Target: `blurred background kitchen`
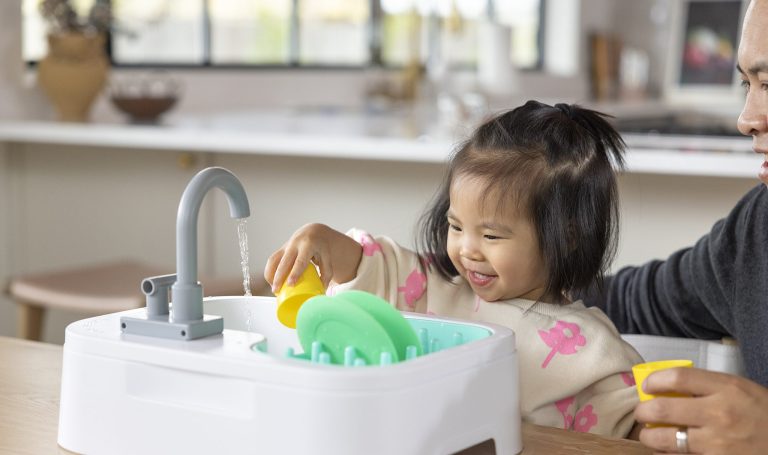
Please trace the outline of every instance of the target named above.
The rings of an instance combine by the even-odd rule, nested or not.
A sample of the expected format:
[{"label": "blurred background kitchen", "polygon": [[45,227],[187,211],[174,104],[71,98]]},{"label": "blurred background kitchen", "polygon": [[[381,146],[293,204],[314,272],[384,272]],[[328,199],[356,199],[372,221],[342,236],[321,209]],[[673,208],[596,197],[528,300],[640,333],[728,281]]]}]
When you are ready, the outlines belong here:
[{"label": "blurred background kitchen", "polygon": [[[627,171],[619,178],[622,213],[620,248],[613,268],[661,257],[698,239],[755,183],[762,158],[752,153],[749,138],[739,137],[735,125],[743,97],[733,66],[744,2],[736,0],[360,0],[19,0],[0,2],[0,200],[0,283],[7,284],[0,300],[0,333],[63,342],[65,325],[85,315],[133,304],[133,300],[114,301],[127,285],[140,303],[139,280],[123,270],[174,273],[176,208],[185,185],[196,172],[209,165],[229,168],[244,182],[253,212],[248,225],[253,293],[265,293],[261,272],[268,255],[305,222],[323,222],[341,230],[357,226],[412,246],[417,218],[434,193],[450,150],[486,115],[534,99],[550,103],[574,102],[613,114],[629,146]],[[205,202],[199,224],[200,273],[218,290],[243,291],[236,222],[229,218],[224,197],[217,192]]]}]

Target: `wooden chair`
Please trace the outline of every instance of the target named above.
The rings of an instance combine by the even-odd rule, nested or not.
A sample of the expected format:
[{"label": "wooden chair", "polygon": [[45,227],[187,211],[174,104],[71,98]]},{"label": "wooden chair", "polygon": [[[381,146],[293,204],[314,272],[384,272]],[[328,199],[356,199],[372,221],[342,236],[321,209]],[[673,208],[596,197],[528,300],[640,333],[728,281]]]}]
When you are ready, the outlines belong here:
[{"label": "wooden chair", "polygon": [[[141,292],[140,283],[144,278],[174,272],[172,271],[130,260],[121,260],[112,262],[44,273],[24,275],[11,279],[7,291],[9,295],[18,305],[17,329],[19,337],[32,340],[41,340],[45,312],[49,309],[58,309],[79,312],[87,316],[111,313],[145,306],[145,295]],[[242,277],[225,280],[200,277],[205,296],[218,295],[243,295]],[[254,296],[265,290],[264,286],[254,289]]]}]

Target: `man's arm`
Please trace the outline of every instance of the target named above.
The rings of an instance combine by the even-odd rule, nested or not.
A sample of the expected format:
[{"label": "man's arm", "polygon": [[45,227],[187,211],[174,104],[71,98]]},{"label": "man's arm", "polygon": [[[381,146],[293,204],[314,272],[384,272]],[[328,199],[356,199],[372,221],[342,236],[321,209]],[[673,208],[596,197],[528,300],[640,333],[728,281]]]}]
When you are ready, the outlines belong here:
[{"label": "man's arm", "polygon": [[753,273],[756,266],[767,261],[764,244],[768,243],[762,221],[768,214],[765,188],[760,184],[742,198],[727,217],[717,222],[708,234],[704,235],[694,246],[677,251],[664,261],[654,260],[637,267],[625,267],[607,279],[601,290],[595,286],[577,295],[589,306],[597,306],[607,314],[621,332],[706,339],[715,339],[734,334],[734,305],[745,299],[737,297],[741,287],[756,285],[747,278]]}]

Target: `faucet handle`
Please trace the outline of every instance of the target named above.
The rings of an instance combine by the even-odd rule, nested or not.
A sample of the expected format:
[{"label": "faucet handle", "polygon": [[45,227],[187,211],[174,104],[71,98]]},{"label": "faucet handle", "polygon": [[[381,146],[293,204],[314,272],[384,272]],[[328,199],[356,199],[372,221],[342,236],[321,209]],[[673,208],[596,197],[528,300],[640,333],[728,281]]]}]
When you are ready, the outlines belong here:
[{"label": "faucet handle", "polygon": [[152,277],[149,277],[142,280],[141,287],[142,292],[146,295],[147,318],[166,317],[169,313],[169,291],[171,287],[176,281],[176,274],[169,274]]},{"label": "faucet handle", "polygon": [[[170,294],[175,294],[174,287],[178,282],[176,273],[146,278],[141,283],[142,292],[146,295],[146,314],[134,316],[132,315],[120,316],[121,333],[128,335],[138,335],[180,340],[192,340],[215,334],[220,334],[223,330],[223,317],[206,315],[199,321],[177,321],[170,317]],[[174,314],[176,310],[176,302],[174,302]],[[179,297],[174,295],[174,301]]]}]

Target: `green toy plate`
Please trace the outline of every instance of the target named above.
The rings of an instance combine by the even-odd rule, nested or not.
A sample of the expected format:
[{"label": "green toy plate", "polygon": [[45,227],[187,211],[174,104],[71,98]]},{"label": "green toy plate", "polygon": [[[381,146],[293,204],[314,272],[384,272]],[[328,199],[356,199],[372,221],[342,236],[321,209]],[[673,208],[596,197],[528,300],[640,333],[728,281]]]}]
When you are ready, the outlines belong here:
[{"label": "green toy plate", "polygon": [[398,310],[383,299],[367,292],[355,290],[347,290],[339,293],[334,297],[345,300],[363,309],[377,320],[380,325],[384,328],[395,345],[400,360],[406,359],[406,348],[410,345],[417,347],[417,355],[422,355],[422,347],[417,335],[413,328]]},{"label": "green toy plate", "polygon": [[355,348],[356,357],[364,359],[367,365],[379,364],[382,352],[389,352],[393,363],[401,359],[398,348],[390,335],[381,323],[365,309],[344,299],[322,295],[314,297],[306,301],[299,311],[296,327],[300,342],[305,353],[312,352],[312,343],[316,341],[322,344],[322,350],[330,355],[332,364],[345,364],[345,350],[349,345]]}]

